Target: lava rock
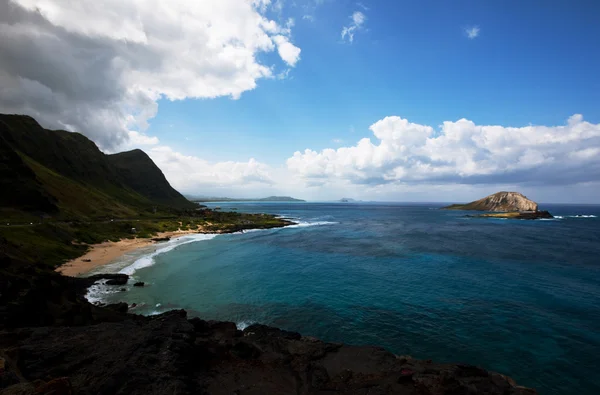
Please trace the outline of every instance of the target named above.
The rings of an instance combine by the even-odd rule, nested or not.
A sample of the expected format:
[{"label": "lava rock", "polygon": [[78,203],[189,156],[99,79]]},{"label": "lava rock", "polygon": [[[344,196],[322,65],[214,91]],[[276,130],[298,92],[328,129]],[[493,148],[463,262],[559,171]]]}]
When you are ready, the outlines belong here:
[{"label": "lava rock", "polygon": [[144,287],[145,285],[145,283],[143,282],[137,282],[132,286],[137,287]]},{"label": "lava rock", "polygon": [[124,285],[127,283],[128,279],[127,277],[118,277],[120,278],[115,278],[107,280],[105,283],[107,285]]},{"label": "lava rock", "polygon": [[129,307],[127,303],[123,302],[118,302],[120,303],[110,304],[106,305],[105,308],[108,309],[122,313],[126,313],[127,312]]}]

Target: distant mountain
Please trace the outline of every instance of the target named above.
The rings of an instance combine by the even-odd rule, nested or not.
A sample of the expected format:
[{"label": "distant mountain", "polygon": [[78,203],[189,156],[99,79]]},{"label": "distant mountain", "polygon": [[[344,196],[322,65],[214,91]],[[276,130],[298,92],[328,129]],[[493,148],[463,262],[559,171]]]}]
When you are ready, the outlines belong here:
[{"label": "distant mountain", "polygon": [[507,192],[503,191],[488,196],[479,200],[466,204],[455,204],[450,206],[444,207],[444,209],[463,210],[471,210],[497,212],[513,212],[538,211],[538,204],[529,199],[520,193],[516,192]]},{"label": "distant mountain", "polygon": [[141,210],[150,211],[159,208],[193,209],[197,206],[171,187],[161,171],[143,151],[137,150],[111,155],[103,154],[93,142],[81,134],[58,130],[54,131],[43,128],[30,116],[0,114],[0,205],[1,213],[5,216],[17,212],[44,213],[52,215],[60,214],[66,216],[121,216],[134,215]]},{"label": "distant mountain", "polygon": [[188,196],[189,199],[195,202],[228,202],[232,201],[239,202],[305,202],[305,200],[295,198],[287,196],[271,196],[264,198],[240,198],[218,197],[198,197]]},{"label": "distant mountain", "polygon": [[356,202],[356,200],[351,198],[343,198],[338,201],[340,202],[346,202],[344,203],[352,202]]}]

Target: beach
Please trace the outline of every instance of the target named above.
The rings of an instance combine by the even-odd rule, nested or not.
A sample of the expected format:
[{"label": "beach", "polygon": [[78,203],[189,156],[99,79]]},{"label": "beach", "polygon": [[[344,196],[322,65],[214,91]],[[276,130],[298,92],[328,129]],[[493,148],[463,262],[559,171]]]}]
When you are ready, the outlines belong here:
[{"label": "beach", "polygon": [[[123,239],[117,242],[107,241],[99,244],[91,245],[89,251],[85,254],[62,265],[55,270],[63,275],[75,277],[89,272],[96,268],[110,263],[128,252],[157,243],[151,238],[134,238],[132,239]],[[194,230],[182,230],[156,233],[158,234],[152,238],[173,238],[189,234],[203,233],[201,228]]]}]

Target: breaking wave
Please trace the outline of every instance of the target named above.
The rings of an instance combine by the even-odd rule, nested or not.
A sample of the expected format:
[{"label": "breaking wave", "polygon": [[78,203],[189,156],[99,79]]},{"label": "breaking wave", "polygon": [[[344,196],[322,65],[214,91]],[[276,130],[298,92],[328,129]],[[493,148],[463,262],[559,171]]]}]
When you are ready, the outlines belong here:
[{"label": "breaking wave", "polygon": [[216,234],[189,234],[191,235],[182,236],[171,240],[163,247],[156,250],[152,253],[139,258],[132,264],[120,270],[119,273],[126,274],[132,276],[137,270],[152,266],[155,262],[154,258],[158,255],[168,252],[179,246],[198,241],[209,240],[217,236]]}]

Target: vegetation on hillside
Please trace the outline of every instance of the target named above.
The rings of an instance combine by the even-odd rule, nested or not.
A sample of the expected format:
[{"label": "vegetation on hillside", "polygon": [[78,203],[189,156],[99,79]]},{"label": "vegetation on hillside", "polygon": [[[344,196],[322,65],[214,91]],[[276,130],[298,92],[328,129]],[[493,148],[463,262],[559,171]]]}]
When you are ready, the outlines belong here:
[{"label": "vegetation on hillside", "polygon": [[82,218],[99,218],[129,217],[133,215],[170,214],[175,210],[192,210],[198,207],[171,187],[161,171],[143,151],[138,150],[112,155],[103,154],[94,143],[81,134],[64,131],[54,131],[43,129],[32,117],[0,114],[0,186],[3,192],[0,198],[0,220],[8,220],[25,217],[42,217],[69,220]]},{"label": "vegetation on hillside", "polygon": [[[196,230],[200,225],[203,232],[228,233],[249,229],[281,227],[292,223],[270,215],[258,214],[249,214],[234,212],[220,212],[207,209],[203,209],[187,215],[174,216],[170,218],[147,218],[92,221],[82,220],[68,222],[56,221],[8,226],[4,224],[0,226],[0,240],[9,255],[19,259],[34,262],[39,262],[52,267],[56,267],[71,259],[81,256],[88,250],[90,245],[108,241],[116,241],[127,238],[148,238],[156,236],[158,232],[164,232],[180,230]],[[135,233],[131,232],[135,227]]]}]

